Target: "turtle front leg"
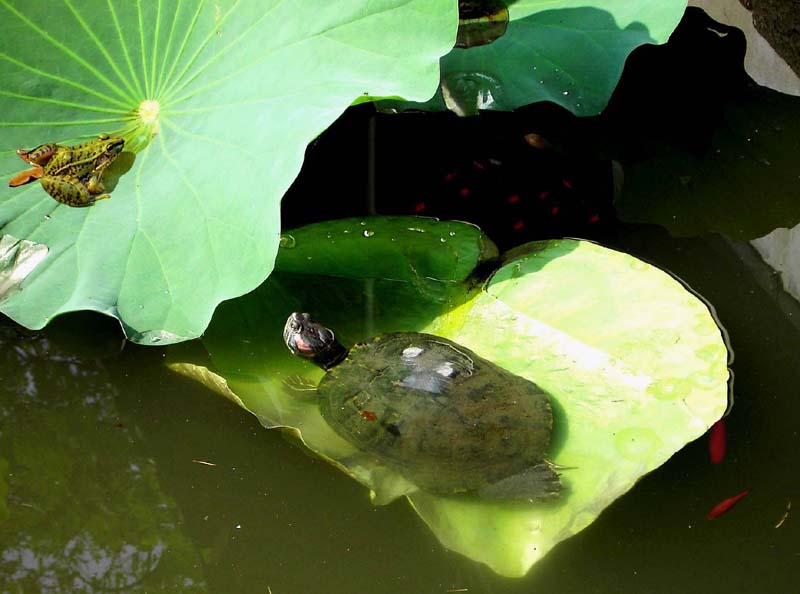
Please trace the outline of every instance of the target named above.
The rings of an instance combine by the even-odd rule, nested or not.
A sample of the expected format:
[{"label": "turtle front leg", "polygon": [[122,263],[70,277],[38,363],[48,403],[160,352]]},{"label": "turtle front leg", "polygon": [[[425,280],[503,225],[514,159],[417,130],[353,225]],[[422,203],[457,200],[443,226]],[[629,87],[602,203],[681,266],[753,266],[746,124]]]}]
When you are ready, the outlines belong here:
[{"label": "turtle front leg", "polygon": [[40,180],[42,186],[48,194],[60,203],[75,207],[89,206],[98,199],[91,195],[88,189],[77,177],[71,176],[55,176],[45,175]]}]

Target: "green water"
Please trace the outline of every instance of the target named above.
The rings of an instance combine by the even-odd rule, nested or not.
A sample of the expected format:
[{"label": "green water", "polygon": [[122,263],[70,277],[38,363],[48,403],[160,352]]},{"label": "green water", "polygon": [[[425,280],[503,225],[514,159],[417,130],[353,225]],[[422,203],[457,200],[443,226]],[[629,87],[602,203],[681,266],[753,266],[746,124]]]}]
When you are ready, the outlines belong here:
[{"label": "green water", "polygon": [[[116,321],[81,313],[60,318],[40,334],[24,331],[0,319],[0,594],[317,594],[447,594],[795,594],[800,591],[800,390],[800,305],[780,289],[779,280],[746,243],[732,244],[713,234],[703,239],[671,239],[661,227],[609,224],[591,238],[674,272],[714,305],[735,350],[735,403],[727,419],[727,454],[721,465],[710,464],[706,436],[689,444],[607,509],[591,525],[550,552],[522,579],[508,579],[442,546],[404,500],[374,508],[365,488],[327,464],[311,457],[278,432],[264,430],[250,413],[165,367],[168,350],[123,345]],[[471,127],[452,118],[379,119],[376,154],[363,159],[374,122],[353,109],[314,143],[298,181],[283,201],[285,225],[375,212],[408,214],[422,203],[426,213],[477,221],[503,248],[546,235],[585,235],[579,229],[594,229],[591,215],[601,213],[600,228],[612,219],[607,161],[585,162],[593,146],[627,134],[635,141],[625,147],[629,214],[661,223],[676,232],[722,230],[735,237],[754,237],[767,228],[796,225],[796,135],[788,133],[750,148],[752,118],[767,116],[760,130],[792,130],[796,104],[755,101],[744,117],[724,115],[747,105],[723,75],[742,66],[733,34],[701,26],[705,46],[695,37],[673,58],[680,68],[659,61],[640,64],[641,89],[597,121],[555,118],[553,111],[521,110],[512,118],[487,117]],[[512,141],[540,122],[578,140],[532,162],[529,153],[511,154]],[[538,205],[519,228],[519,205],[506,202],[518,183]],[[752,492],[727,514],[710,522],[705,517],[713,505],[746,489]],[[468,180],[471,203],[441,180],[454,171]],[[561,153],[576,152],[585,176],[570,164],[560,168]],[[497,156],[504,164],[496,173],[476,173],[475,162],[486,168]],[[718,118],[742,134],[721,134],[713,124]],[[715,170],[709,157],[720,153],[731,158]],[[372,327],[369,307],[364,307],[364,328]],[[795,506],[779,529],[789,501]],[[693,79],[687,68],[701,61]],[[712,193],[702,182],[713,176]]]},{"label": "green water", "polygon": [[[800,367],[795,363],[800,349],[800,307],[778,289],[775,278],[741,245],[736,248],[718,238],[675,241],[654,227],[624,227],[606,242],[675,272],[714,304],[735,348],[735,406],[727,420],[728,452],[722,465],[710,464],[705,437],[691,443],[604,512],[589,528],[559,545],[523,579],[500,578],[485,567],[444,549],[402,499],[384,507],[372,507],[366,489],[328,465],[312,458],[274,431],[264,430],[252,416],[222,398],[166,369],[164,349],[120,346],[120,336],[112,320],[84,314],[62,318],[42,333],[19,332],[9,323],[0,326],[2,386],[0,390],[0,494],[5,502],[0,512],[0,593],[192,592],[262,594],[382,592],[427,593],[466,591],[473,593],[791,593],[800,581],[800,480],[797,469]],[[752,493],[726,515],[711,522],[704,516],[714,504],[748,487]],[[782,526],[775,528],[790,500],[797,506]]]}]

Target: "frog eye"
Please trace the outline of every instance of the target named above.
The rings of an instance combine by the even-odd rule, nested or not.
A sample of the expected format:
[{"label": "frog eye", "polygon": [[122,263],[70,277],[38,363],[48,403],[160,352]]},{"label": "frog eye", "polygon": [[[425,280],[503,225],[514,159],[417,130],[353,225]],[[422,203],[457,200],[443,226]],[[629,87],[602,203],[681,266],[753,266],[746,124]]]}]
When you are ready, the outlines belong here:
[{"label": "frog eye", "polygon": [[106,152],[113,153],[120,153],[124,145],[124,140],[119,139],[108,143],[106,146]]}]

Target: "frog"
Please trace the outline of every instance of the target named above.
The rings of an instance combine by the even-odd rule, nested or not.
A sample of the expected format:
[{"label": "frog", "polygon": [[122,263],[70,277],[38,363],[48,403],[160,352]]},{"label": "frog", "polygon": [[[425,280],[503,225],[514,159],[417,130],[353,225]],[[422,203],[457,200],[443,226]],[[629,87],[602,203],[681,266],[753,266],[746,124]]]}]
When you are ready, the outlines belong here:
[{"label": "frog", "polygon": [[48,194],[60,203],[75,207],[89,206],[100,200],[110,198],[110,194],[104,193],[105,189],[101,178],[107,167],[118,157],[124,146],[124,139],[101,133],[97,138],[71,147],[49,142],[31,150],[20,149],[16,151],[19,157],[35,167],[19,174],[10,180],[9,185],[15,187],[39,179],[42,186]]}]

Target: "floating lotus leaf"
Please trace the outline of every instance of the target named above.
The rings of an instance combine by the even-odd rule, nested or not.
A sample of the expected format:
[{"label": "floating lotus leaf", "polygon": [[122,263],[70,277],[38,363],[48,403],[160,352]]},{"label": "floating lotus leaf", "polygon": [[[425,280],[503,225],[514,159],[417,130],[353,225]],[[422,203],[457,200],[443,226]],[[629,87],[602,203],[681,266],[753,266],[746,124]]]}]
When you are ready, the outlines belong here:
[{"label": "floating lotus leaf", "polygon": [[[196,378],[255,413],[265,426],[290,428],[311,449],[369,487],[380,504],[404,494],[443,544],[508,576],[520,576],[555,545],[589,525],[602,510],[689,441],[704,433],[724,412],[727,405],[728,357],[725,342],[708,306],[672,276],[629,255],[580,240],[555,240],[528,244],[509,253],[489,281],[481,285],[465,274],[453,277],[452,266],[479,265],[487,242],[474,226],[421,219],[365,219],[372,237],[351,233],[363,226],[356,220],[327,223],[292,232],[298,246],[305,240],[313,263],[315,251],[333,261],[346,254],[355,272],[353,277],[303,274],[295,258],[291,273],[278,270],[257,292],[221,306],[203,341],[212,360],[198,364],[173,352],[173,368]],[[561,468],[564,496],[551,503],[490,502],[465,496],[444,497],[423,492],[368,453],[356,451],[324,422],[315,403],[300,400],[286,384],[300,377],[315,384],[324,372],[291,356],[282,342],[281,330],[288,312],[306,310],[335,330],[343,343],[350,344],[384,331],[417,330],[448,337],[515,373],[536,382],[551,394],[557,420],[549,458]],[[409,278],[414,259],[429,248],[412,233],[442,242],[448,257],[426,271],[427,277]],[[373,254],[387,251],[405,255],[406,261],[389,276]],[[370,269],[383,272],[369,278]]]},{"label": "floating lotus leaf", "polygon": [[[687,2],[679,0],[659,0],[645,3],[620,0],[605,0],[601,2],[583,2],[572,0],[522,0],[509,5],[510,21],[504,35],[490,44],[466,49],[456,48],[442,58],[442,90],[435,99],[424,104],[413,104],[414,108],[437,110],[448,108],[462,115],[474,115],[480,110],[511,110],[538,101],[552,101],[578,115],[595,115],[603,110],[619,80],[627,56],[638,46],[649,43],[664,43],[681,18]],[[390,102],[385,107],[404,108],[413,105]]]}]

